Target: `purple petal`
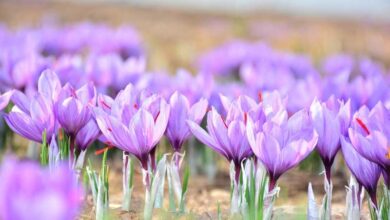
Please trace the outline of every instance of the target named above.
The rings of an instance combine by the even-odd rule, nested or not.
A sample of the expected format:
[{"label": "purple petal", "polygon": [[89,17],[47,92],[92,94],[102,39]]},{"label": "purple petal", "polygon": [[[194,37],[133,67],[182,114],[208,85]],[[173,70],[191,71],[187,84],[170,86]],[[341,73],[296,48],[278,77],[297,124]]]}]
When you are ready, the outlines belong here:
[{"label": "purple petal", "polygon": [[[173,145],[175,141],[182,143],[185,137],[186,133],[189,133],[189,130],[186,124],[186,120],[188,119],[189,111],[189,102],[185,96],[180,94],[176,92],[171,96],[170,101],[170,113],[168,125],[167,130],[167,136]],[[182,146],[171,146],[173,147],[177,147],[178,148]]]},{"label": "purple petal", "polygon": [[207,99],[201,99],[190,108],[189,117],[189,119],[198,123],[200,123],[202,120],[207,111],[208,106],[208,102]]},{"label": "purple petal", "polygon": [[160,109],[160,111],[155,121],[153,132],[153,146],[157,144],[165,133],[170,115],[170,106],[163,100],[161,100]]},{"label": "purple petal", "polygon": [[93,83],[88,83],[76,91],[77,97],[81,102],[84,105],[90,105],[95,106],[96,102],[96,89]]},{"label": "purple petal", "polygon": [[42,140],[42,132],[44,131],[37,130],[37,129],[32,122],[30,117],[25,113],[19,110],[16,110],[16,105],[11,112],[4,117],[6,122],[13,131],[26,138],[37,142],[41,142]]},{"label": "purple petal", "polygon": [[30,114],[30,101],[28,97],[24,94],[18,90],[15,90],[11,97],[12,102],[17,106],[19,107],[19,109],[28,114]]},{"label": "purple petal", "polygon": [[13,95],[14,91],[15,90],[10,90],[12,91],[9,91],[0,95],[0,111],[1,111],[6,107],[8,106],[10,100],[12,95]]},{"label": "purple petal", "polygon": [[96,120],[91,119],[78,133],[76,137],[76,143],[78,148],[82,150],[84,150],[99,136],[100,132],[100,131],[95,121]]},{"label": "purple petal", "polygon": [[226,157],[227,157],[227,154],[224,149],[220,147],[210,135],[196,123],[189,120],[187,120],[187,123],[193,135],[200,141],[207,146],[211,148],[222,155]]},{"label": "purple petal", "polygon": [[146,110],[144,109],[140,109],[134,116],[131,121],[129,125],[130,130],[134,131],[135,135],[136,135],[139,146],[137,146],[140,150],[141,151],[145,153],[149,152],[152,147],[154,147],[153,144],[154,122],[153,116]]},{"label": "purple petal", "polygon": [[38,92],[48,97],[51,97],[52,100],[57,100],[59,94],[61,90],[61,83],[56,73],[50,70],[45,70],[41,75],[38,80]]}]

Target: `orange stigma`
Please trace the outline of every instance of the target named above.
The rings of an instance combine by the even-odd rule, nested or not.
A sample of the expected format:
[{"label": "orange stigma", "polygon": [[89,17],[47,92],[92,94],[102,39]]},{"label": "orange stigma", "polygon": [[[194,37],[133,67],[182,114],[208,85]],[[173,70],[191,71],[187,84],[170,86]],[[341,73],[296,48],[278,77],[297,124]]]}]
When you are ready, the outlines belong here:
[{"label": "orange stigma", "polygon": [[132,106],[136,109],[138,109],[138,104],[136,103]]},{"label": "orange stigma", "polygon": [[368,128],[364,122],[359,118],[356,118],[357,123],[361,126],[360,127],[367,133],[368,136],[370,133],[370,132]]},{"label": "orange stigma", "polygon": [[59,140],[62,141],[64,137],[64,135],[62,131],[60,131],[58,135]]},{"label": "orange stigma", "polygon": [[261,91],[259,91],[258,94],[258,98],[259,102],[263,102],[263,95]]},{"label": "orange stigma", "polygon": [[98,150],[95,151],[95,155],[99,155],[103,153],[107,150],[111,149],[114,147],[111,145],[106,146],[105,148]]},{"label": "orange stigma", "polygon": [[244,112],[244,123],[247,124],[247,119],[248,117],[246,112]]},{"label": "orange stigma", "polygon": [[390,147],[388,147],[388,150],[386,154],[385,155],[386,158],[389,159],[390,159]]}]

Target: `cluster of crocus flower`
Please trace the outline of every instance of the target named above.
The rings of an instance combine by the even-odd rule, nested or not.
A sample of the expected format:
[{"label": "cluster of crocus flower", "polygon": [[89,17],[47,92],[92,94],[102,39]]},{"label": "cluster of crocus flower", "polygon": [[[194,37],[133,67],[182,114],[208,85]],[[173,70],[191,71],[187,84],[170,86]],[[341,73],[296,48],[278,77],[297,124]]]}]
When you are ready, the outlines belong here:
[{"label": "cluster of crocus flower", "polygon": [[51,138],[59,133],[59,129],[62,129],[69,139],[70,145],[70,159],[73,160],[76,153],[76,156],[86,149],[88,145],[98,137],[100,133],[95,122],[95,120],[92,116],[92,109],[96,104],[96,90],[93,84],[88,84],[76,90],[68,84],[62,87],[60,81],[55,73],[49,70],[45,70],[39,78],[38,83],[38,89],[36,93],[30,97],[17,90],[12,92],[11,101],[15,104],[10,112],[5,115],[5,120],[12,130],[22,136],[33,141],[45,144],[43,139],[43,133],[47,137],[46,142],[50,143]]},{"label": "cluster of crocus flower", "polygon": [[[215,49],[200,58],[197,66],[200,74],[195,76],[182,69],[173,75],[159,72],[147,73],[145,69],[147,60],[137,33],[129,26],[116,29],[89,24],[83,24],[63,28],[45,27],[34,31],[28,30],[17,35],[5,29],[0,30],[0,79],[0,111],[11,130],[28,139],[42,144],[42,149],[49,148],[52,154],[60,154],[62,144],[55,143],[63,141],[69,144],[69,157],[74,169],[83,169],[84,157],[89,146],[96,140],[123,151],[124,165],[124,184],[129,182],[129,161],[133,156],[139,161],[144,177],[143,182],[146,188],[146,206],[151,210],[163,194],[165,173],[168,173],[169,190],[174,190],[182,211],[188,181],[181,171],[186,142],[193,137],[225,158],[231,164],[232,202],[232,212],[245,210],[248,194],[249,182],[248,177],[264,169],[268,179],[265,199],[278,191],[278,180],[286,172],[296,166],[312,152],[317,151],[324,165],[327,196],[326,203],[330,211],[332,181],[331,170],[337,154],[341,149],[345,162],[358,184],[358,196],[365,188],[374,206],[380,209],[376,198],[378,181],[382,173],[388,191],[390,187],[390,149],[388,144],[390,135],[389,80],[382,65],[366,59],[356,61],[352,56],[338,55],[325,60],[321,68],[315,68],[309,58],[302,55],[276,51],[264,44],[236,41]],[[165,136],[172,148],[172,163],[167,165],[165,155],[159,160],[155,150]],[[5,180],[0,190],[7,190],[11,183],[23,177],[4,170],[0,174]],[[3,167],[14,171],[17,163],[5,161]],[[36,165],[26,165],[27,172],[38,173]],[[20,198],[24,203],[16,204],[23,208],[30,198]],[[252,163],[256,171],[248,169]],[[8,201],[9,194],[4,194],[4,199]],[[69,211],[69,216],[74,216],[75,211]],[[13,210],[13,203],[6,209]],[[145,218],[152,218],[149,211]],[[58,219],[49,215],[48,219]],[[50,177],[47,185],[52,184]],[[13,218],[5,215],[4,219]]]}]

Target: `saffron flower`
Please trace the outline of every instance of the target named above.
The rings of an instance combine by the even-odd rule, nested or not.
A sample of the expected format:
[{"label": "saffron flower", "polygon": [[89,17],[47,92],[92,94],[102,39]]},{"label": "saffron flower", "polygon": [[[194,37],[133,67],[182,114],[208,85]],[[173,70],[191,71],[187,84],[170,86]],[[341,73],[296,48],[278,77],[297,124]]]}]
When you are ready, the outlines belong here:
[{"label": "saffron flower", "polygon": [[246,121],[248,118],[247,113],[241,111],[233,103],[230,107],[225,120],[214,107],[211,110],[207,115],[207,132],[195,122],[188,120],[187,122],[193,135],[207,146],[211,148],[226,158],[229,162],[233,162],[236,170],[235,182],[238,182],[241,168],[241,164],[244,159],[251,157],[253,153],[246,138],[245,125]]},{"label": "saffron flower", "polygon": [[318,135],[318,140],[316,148],[321,158],[325,168],[326,178],[330,184],[331,178],[331,168],[334,161],[336,155],[340,148],[340,135],[346,134],[349,126],[351,115],[351,109],[350,100],[346,103],[339,102],[332,96],[326,103],[320,103],[317,99],[311,104],[310,109],[311,116],[313,121],[314,127]]},{"label": "saffron flower", "polygon": [[30,140],[38,142],[42,142],[42,136],[43,132],[46,132],[47,137],[51,138],[53,134],[56,134],[57,130],[57,123],[54,112],[53,107],[54,100],[58,97],[60,86],[61,86],[59,81],[55,74],[51,70],[47,70],[42,72],[42,73],[38,80],[38,91],[31,97],[26,96],[25,94],[17,90],[13,91],[10,98],[14,105],[10,112],[5,115],[5,120],[12,130],[22,136]]},{"label": "saffron flower", "polygon": [[167,128],[166,135],[169,141],[175,152],[180,152],[183,144],[188,138],[191,133],[187,124],[186,121],[189,120],[199,124],[202,120],[207,111],[208,103],[206,99],[202,99],[192,105],[191,106],[188,99],[183,95],[177,92],[175,92],[170,98],[169,102],[171,111]]},{"label": "saffron flower", "polygon": [[47,137],[52,137],[52,134],[55,134],[57,130],[57,125],[56,120],[54,115],[53,106],[51,100],[42,94],[38,93],[33,97],[29,99],[22,93],[16,90],[11,99],[15,104],[9,113],[4,116],[6,122],[13,131],[18,134],[30,140],[42,143],[42,136],[43,132],[46,132]]},{"label": "saffron flower", "polygon": [[389,146],[390,130],[388,126],[390,122],[390,112],[380,101],[370,110],[365,106],[361,107],[355,114],[352,121],[351,126],[348,131],[351,142],[356,151],[369,160],[378,164],[383,168],[383,174],[387,187],[390,188],[390,148]]},{"label": "saffron flower", "polygon": [[75,175],[65,164],[55,168],[53,171],[46,168],[41,168],[37,163],[30,161],[18,161],[13,158],[8,157],[4,160],[0,170],[0,176],[1,180],[0,187],[0,218],[4,220],[12,220],[17,219],[21,220],[36,219],[44,219],[42,220],[56,219],[71,220],[76,218],[80,210],[82,204],[83,190],[77,182]]},{"label": "saffron flower", "polygon": [[80,129],[81,129],[91,120],[92,114],[92,109],[96,104],[96,90],[92,83],[88,83],[90,84],[85,85],[76,91],[70,84],[66,84],[62,89],[59,95],[55,105],[55,111],[57,119],[61,126],[64,130],[71,138],[75,138]]},{"label": "saffron flower", "polygon": [[99,108],[95,108],[95,117],[100,130],[107,140],[108,141],[118,148],[135,156],[139,159],[142,165],[143,169],[148,170],[149,155],[153,150],[162,137],[167,127],[170,109],[168,104],[163,98],[152,96],[144,100],[143,105],[136,109],[132,106],[136,113],[130,117],[114,110],[115,103],[113,104],[110,115]]},{"label": "saffron flower", "polygon": [[[377,189],[377,185],[381,172],[381,167],[377,164],[368,160],[359,154],[354,148],[347,137],[341,136],[341,147],[344,158],[347,165],[353,175],[356,179],[359,184],[365,188],[369,195],[372,202],[377,206],[376,193]],[[356,194],[360,195],[360,191]]]},{"label": "saffron flower", "polygon": [[257,158],[262,162],[266,169],[270,178],[269,191],[272,191],[276,185],[277,181],[281,175],[301,162],[314,148],[317,143],[318,135],[314,129],[313,123],[307,110],[301,110],[293,115],[288,119],[281,121],[281,123],[276,123],[272,121],[267,121],[263,124],[262,131],[258,132],[255,132],[254,123],[249,117],[247,124],[247,136],[249,144]]}]

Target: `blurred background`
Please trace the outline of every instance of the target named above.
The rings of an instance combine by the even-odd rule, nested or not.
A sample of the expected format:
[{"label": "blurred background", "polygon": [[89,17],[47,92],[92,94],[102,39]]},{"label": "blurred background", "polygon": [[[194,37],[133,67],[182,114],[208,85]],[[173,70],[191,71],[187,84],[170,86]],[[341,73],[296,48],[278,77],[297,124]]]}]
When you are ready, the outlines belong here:
[{"label": "blurred background", "polygon": [[238,38],[265,42],[277,49],[287,50],[310,55],[314,62],[330,54],[341,53],[350,53],[375,59],[387,63],[390,52],[390,12],[390,1],[386,0],[367,1],[361,0],[334,0],[326,1],[304,0],[291,1],[285,0],[260,0],[228,1],[218,0],[210,1],[200,0],[196,1],[144,0],[101,0],[63,1],[1,0],[0,5],[0,22],[12,28],[43,25],[48,23],[65,24],[80,22],[92,22],[117,26],[124,25],[132,25],[140,32],[147,48],[149,70],[163,70],[174,71],[180,67],[193,69],[193,62],[201,53],[230,40]]}]

